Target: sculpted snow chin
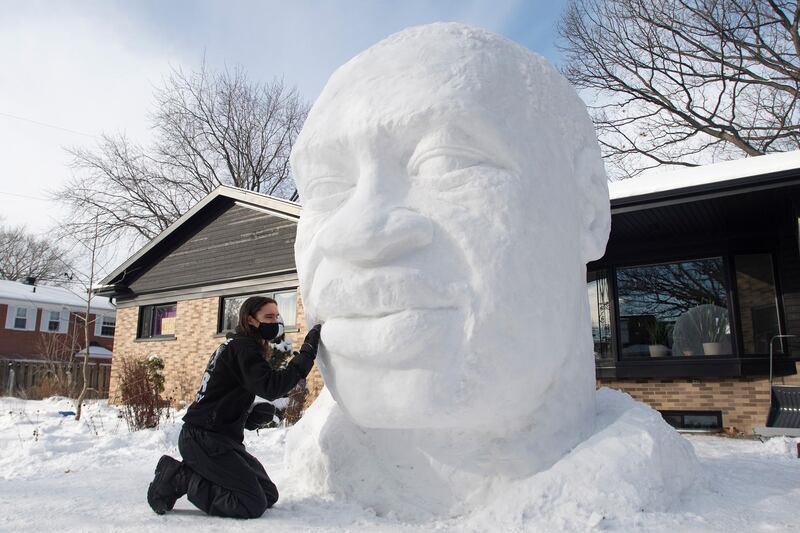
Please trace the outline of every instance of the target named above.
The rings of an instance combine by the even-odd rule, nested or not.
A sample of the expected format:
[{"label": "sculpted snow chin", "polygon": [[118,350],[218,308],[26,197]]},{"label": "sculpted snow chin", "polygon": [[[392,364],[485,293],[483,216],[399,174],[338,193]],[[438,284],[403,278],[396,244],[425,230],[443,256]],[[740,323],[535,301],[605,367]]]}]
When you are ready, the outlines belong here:
[{"label": "sculpted snow chin", "polygon": [[606,177],[590,117],[572,88],[543,58],[505,39],[478,29],[451,23],[417,27],[395,34],[355,57],[332,75],[309,115],[292,153],[292,166],[303,204],[295,251],[307,323],[324,322],[318,363],[331,396],[319,401],[313,419],[291,431],[293,460],[302,462],[310,486],[347,496],[392,513],[411,508],[430,514],[448,514],[482,498],[495,479],[525,478],[547,468],[595,431],[595,383],[585,264],[603,255],[611,222]]}]

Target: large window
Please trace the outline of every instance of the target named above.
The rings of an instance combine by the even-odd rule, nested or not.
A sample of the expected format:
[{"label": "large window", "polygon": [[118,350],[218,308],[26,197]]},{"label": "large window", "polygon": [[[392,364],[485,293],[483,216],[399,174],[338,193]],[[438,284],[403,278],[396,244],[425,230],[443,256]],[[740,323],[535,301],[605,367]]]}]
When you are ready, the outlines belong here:
[{"label": "large window", "polygon": [[[771,256],[766,254],[735,255],[736,282],[744,353],[748,354],[763,353],[769,353],[769,341],[779,333],[779,326],[776,293]],[[776,342],[774,348],[777,353],[781,348],[780,343]]]},{"label": "large window", "polygon": [[616,269],[616,277],[619,311],[620,352],[622,357],[684,357],[732,354],[733,350],[725,278],[725,265],[721,256],[686,261],[620,268]]},{"label": "large window", "polygon": [[177,308],[175,303],[145,306],[140,308],[140,316],[138,332],[138,338],[174,337],[176,329],[176,322]]},{"label": "large window", "polygon": [[277,303],[280,316],[283,320],[284,326],[287,331],[291,331],[297,328],[297,309],[296,304],[297,294],[295,289],[290,291],[272,292],[232,296],[221,299],[218,333],[222,333],[234,330],[238,321],[238,316],[239,310],[243,302],[248,298],[252,296],[265,296],[274,299]]},{"label": "large window", "polygon": [[594,353],[595,359],[606,359],[612,357],[611,347],[612,331],[611,327],[609,289],[606,270],[589,272],[587,286],[592,326],[592,334],[594,345]]}]

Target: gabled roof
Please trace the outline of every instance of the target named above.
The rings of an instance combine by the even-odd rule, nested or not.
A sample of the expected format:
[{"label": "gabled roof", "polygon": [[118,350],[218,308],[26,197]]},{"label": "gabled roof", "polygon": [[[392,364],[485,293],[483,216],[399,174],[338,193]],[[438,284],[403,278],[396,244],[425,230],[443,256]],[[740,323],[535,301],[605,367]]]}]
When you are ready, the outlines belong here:
[{"label": "gabled roof", "polygon": [[746,190],[762,190],[790,185],[800,184],[800,150],[788,152],[771,154],[665,172],[654,172],[632,178],[609,183],[612,212],[618,212],[628,206],[657,203],[663,204],[667,199],[678,203],[683,200],[742,193]]},{"label": "gabled roof", "polygon": [[155,238],[124,262],[105,278],[101,281],[96,290],[99,294],[113,294],[115,284],[119,283],[136,265],[147,260],[148,256],[158,253],[171,239],[192,221],[222,201],[270,213],[270,214],[296,222],[299,218],[301,213],[301,206],[293,202],[252,191],[223,185],[218,187],[189,210]]},{"label": "gabled roof", "polygon": [[[0,302],[8,304],[30,305],[36,307],[66,307],[73,311],[80,312],[85,310],[86,304],[85,298],[67,288],[61,287],[38,285],[34,286],[10,280],[0,280]],[[115,306],[103,298],[92,298],[92,312],[115,312]]]}]

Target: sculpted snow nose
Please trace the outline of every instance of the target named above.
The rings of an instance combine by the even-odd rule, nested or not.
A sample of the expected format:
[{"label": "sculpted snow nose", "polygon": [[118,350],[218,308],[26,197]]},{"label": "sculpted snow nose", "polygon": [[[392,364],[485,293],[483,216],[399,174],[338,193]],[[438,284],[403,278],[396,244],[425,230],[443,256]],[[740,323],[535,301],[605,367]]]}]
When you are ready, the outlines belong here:
[{"label": "sculpted snow nose", "polygon": [[399,207],[389,210],[368,207],[360,212],[352,208],[347,215],[338,217],[337,223],[328,225],[320,241],[326,255],[360,265],[385,264],[400,256],[429,245],[433,238],[433,224],[428,218],[410,209]]}]

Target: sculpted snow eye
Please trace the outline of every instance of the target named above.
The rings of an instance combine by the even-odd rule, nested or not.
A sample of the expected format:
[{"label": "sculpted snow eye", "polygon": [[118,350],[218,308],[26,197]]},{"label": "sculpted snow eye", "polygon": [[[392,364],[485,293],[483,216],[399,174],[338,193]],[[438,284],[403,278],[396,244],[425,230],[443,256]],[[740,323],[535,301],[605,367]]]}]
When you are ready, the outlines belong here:
[{"label": "sculpted snow eye", "polygon": [[350,183],[345,181],[341,178],[328,177],[324,178],[317,178],[310,183],[306,191],[306,203],[305,207],[314,210],[328,210],[336,207],[342,203],[348,196],[350,191],[354,186]]},{"label": "sculpted snow eye", "polygon": [[409,164],[409,175],[421,181],[438,189],[445,190],[457,188],[465,184],[473,178],[472,173],[459,172],[475,167],[497,167],[490,160],[477,150],[457,147],[438,147],[424,152],[418,156],[413,157]]}]

